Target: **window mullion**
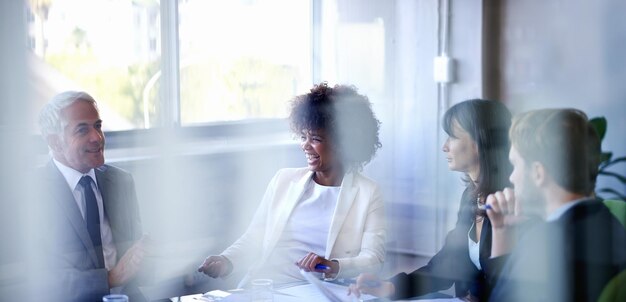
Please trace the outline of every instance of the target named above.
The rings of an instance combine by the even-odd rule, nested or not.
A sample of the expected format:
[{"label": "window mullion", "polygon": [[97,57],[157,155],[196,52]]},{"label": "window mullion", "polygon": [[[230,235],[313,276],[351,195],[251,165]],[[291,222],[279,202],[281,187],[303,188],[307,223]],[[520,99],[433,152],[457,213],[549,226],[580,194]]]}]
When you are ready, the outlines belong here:
[{"label": "window mullion", "polygon": [[162,64],[160,108],[159,112],[160,122],[159,126],[168,127],[178,127],[181,125],[180,104],[180,83],[179,60],[178,8],[178,0],[164,0],[160,2],[161,16],[161,64]]},{"label": "window mullion", "polygon": [[311,32],[312,58],[312,64],[311,68],[312,72],[312,79],[313,83],[318,83],[322,80],[321,71],[321,46],[322,18],[322,0],[311,0],[311,12],[312,28]]}]

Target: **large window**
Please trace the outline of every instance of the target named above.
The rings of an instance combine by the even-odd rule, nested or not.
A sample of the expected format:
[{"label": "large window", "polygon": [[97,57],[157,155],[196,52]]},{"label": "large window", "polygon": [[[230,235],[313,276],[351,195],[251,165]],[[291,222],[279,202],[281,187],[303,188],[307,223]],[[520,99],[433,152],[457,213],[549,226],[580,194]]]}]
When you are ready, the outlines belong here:
[{"label": "large window", "polygon": [[[238,202],[257,201],[255,189],[240,193],[233,184],[248,182],[261,186],[257,171],[272,173],[265,165],[279,162],[281,166],[300,166],[302,157],[296,145],[286,151],[291,142],[284,120],[288,112],[289,99],[308,90],[314,82],[327,81],[331,84],[351,84],[368,97],[382,125],[380,135],[384,147],[363,172],[380,183],[388,204],[390,249],[426,254],[434,252],[445,234],[448,206],[457,207],[462,185],[458,176],[446,170],[441,150],[440,114],[447,108],[447,94],[432,81],[432,59],[438,52],[437,1],[320,0],[33,0],[29,2],[29,25],[34,73],[46,85],[36,85],[41,104],[60,91],[74,88],[88,91],[98,100],[106,131],[183,125],[181,131],[126,131],[108,135],[110,146],[119,146],[118,153],[109,152],[107,157],[125,161],[159,155],[161,139],[175,137],[181,141],[171,142],[183,154],[217,156],[201,163],[190,157],[201,176],[213,171],[228,170],[231,175],[206,176],[205,183],[228,181],[228,186],[217,185],[214,199],[201,198],[208,212],[232,195],[233,207],[239,207]],[[153,194],[153,177],[162,177],[164,183],[177,183],[180,173],[157,173],[136,168],[148,195]],[[454,99],[478,96],[471,83],[467,89],[460,80],[455,86],[464,88]],[[170,201],[159,191],[150,201],[158,199],[169,206]],[[465,59],[460,71],[478,70]],[[268,152],[263,163],[257,160],[258,152]],[[197,204],[189,202],[189,212],[198,212]],[[215,170],[231,160],[234,166]],[[179,204],[173,204],[173,211],[182,211]],[[433,225],[440,231],[430,232]],[[243,153],[251,150],[253,157]]]},{"label": "large window", "polygon": [[[70,89],[85,90],[94,96],[99,103],[106,130],[122,130],[152,127],[170,123],[159,119],[171,119],[184,125],[263,118],[281,118],[286,116],[288,99],[304,91],[312,84],[312,3],[308,0],[180,0],[174,9],[163,9],[158,0],[29,0],[29,40],[32,53],[30,66],[36,70],[37,103],[42,104],[58,92]],[[178,81],[175,94],[164,100],[160,91],[162,85],[173,85],[164,78],[164,62],[176,61]],[[168,41],[175,51],[162,53],[162,25],[162,14],[177,23],[175,37]],[[173,103],[179,109],[174,117],[161,114],[162,103]]]},{"label": "large window", "polygon": [[105,124],[105,130],[121,130],[139,128],[143,126],[145,116],[154,114],[153,109],[143,105],[147,98],[152,104],[158,96],[158,91],[146,90],[150,78],[160,69],[160,39],[159,20],[160,16],[159,1],[153,0],[134,1],[92,0],[29,0],[29,37],[30,47],[34,55],[30,56],[31,65],[37,78],[34,84],[37,89],[36,103],[42,104],[55,94],[68,89],[86,90],[97,99]]},{"label": "large window", "polygon": [[287,100],[311,86],[311,5],[309,1],[279,0],[225,0],[217,1],[195,0],[180,0],[179,5],[181,123],[187,124],[255,118],[268,118],[285,117],[287,112]]}]

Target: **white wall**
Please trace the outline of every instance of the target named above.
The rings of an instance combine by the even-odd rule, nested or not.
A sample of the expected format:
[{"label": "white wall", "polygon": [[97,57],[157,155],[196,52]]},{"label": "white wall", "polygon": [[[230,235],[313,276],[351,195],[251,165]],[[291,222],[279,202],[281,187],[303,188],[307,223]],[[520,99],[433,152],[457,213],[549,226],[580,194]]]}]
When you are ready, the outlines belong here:
[{"label": "white wall", "polygon": [[[500,50],[503,55],[499,65],[501,72],[500,85],[503,97],[515,112],[548,107],[574,107],[585,111],[590,117],[605,116],[608,121],[608,130],[602,146],[603,150],[612,151],[615,156],[626,156],[626,57],[623,52],[626,48],[626,20],[623,15],[626,10],[626,2],[618,0],[586,1],[585,0],[551,1],[514,0],[516,1],[503,1],[501,13],[502,23]],[[598,187],[613,186],[626,195],[626,186],[601,175],[598,181]],[[626,174],[626,164],[615,165],[615,172]]]}]

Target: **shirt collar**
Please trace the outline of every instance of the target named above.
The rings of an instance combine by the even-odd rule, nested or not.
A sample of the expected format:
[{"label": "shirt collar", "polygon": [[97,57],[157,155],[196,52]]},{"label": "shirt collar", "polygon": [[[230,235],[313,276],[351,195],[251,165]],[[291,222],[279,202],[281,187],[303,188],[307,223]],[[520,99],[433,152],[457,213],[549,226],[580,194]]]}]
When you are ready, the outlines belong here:
[{"label": "shirt collar", "polygon": [[572,208],[576,205],[584,201],[586,201],[590,199],[589,197],[584,197],[567,203],[561,206],[554,211],[549,215],[547,216],[546,221],[550,222],[558,219],[569,210]]},{"label": "shirt collar", "polygon": [[87,173],[84,174],[74,169],[67,166],[53,158],[54,163],[61,173],[72,191],[76,188],[81,178],[85,175],[90,176],[96,185],[97,188],[97,183],[94,169],[90,169]]}]

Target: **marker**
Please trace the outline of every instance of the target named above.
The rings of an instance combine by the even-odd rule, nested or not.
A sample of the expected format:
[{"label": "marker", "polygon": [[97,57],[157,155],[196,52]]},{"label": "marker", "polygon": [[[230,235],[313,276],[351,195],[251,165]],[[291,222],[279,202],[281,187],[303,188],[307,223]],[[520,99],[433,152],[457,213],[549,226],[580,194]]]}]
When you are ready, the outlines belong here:
[{"label": "marker", "polygon": [[487,204],[483,204],[485,205],[479,205],[478,208],[480,210],[487,211],[485,210],[490,210],[492,209],[491,205]]},{"label": "marker", "polygon": [[315,269],[318,270],[330,270],[330,267],[322,264],[320,263],[321,264],[316,264]]}]

